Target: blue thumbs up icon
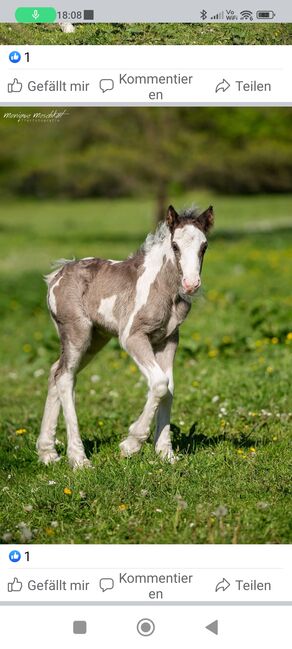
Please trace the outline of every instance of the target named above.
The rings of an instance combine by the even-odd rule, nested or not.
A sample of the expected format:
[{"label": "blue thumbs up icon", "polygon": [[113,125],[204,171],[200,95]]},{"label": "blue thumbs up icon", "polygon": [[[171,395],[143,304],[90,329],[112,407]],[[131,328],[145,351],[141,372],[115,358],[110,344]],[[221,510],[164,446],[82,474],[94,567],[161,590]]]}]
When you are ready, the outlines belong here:
[{"label": "blue thumbs up icon", "polygon": [[18,63],[21,59],[21,54],[17,51],[13,51],[9,54],[9,58],[10,62],[14,63]]},{"label": "blue thumbs up icon", "polygon": [[15,563],[19,561],[21,558],[21,553],[19,551],[15,550],[14,550],[9,553],[9,557],[10,561]]}]

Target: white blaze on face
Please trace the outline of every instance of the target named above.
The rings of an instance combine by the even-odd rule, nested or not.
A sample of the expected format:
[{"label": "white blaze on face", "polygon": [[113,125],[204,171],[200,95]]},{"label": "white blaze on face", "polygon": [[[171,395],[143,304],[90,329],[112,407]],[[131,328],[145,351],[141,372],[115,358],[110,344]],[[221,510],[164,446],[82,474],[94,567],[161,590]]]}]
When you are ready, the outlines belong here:
[{"label": "white blaze on face", "polygon": [[183,288],[187,289],[196,288],[200,285],[200,274],[201,262],[200,251],[202,244],[206,242],[206,238],[203,232],[198,228],[190,224],[175,229],[173,240],[178,246],[180,254],[180,264],[183,276],[182,281]]}]

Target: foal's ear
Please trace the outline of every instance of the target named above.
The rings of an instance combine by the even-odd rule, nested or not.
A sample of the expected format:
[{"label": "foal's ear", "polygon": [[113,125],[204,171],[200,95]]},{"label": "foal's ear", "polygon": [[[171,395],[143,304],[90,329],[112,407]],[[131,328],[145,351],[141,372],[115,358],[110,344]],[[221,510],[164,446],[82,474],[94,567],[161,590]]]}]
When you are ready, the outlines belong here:
[{"label": "foal's ear", "polygon": [[213,225],[214,223],[214,216],[213,207],[209,206],[207,210],[202,213],[198,218],[197,216],[197,220],[201,226],[205,234],[206,233],[207,233]]},{"label": "foal's ear", "polygon": [[175,209],[171,204],[168,208],[167,214],[166,217],[166,222],[171,232],[175,229],[175,227],[179,220],[179,216]]}]

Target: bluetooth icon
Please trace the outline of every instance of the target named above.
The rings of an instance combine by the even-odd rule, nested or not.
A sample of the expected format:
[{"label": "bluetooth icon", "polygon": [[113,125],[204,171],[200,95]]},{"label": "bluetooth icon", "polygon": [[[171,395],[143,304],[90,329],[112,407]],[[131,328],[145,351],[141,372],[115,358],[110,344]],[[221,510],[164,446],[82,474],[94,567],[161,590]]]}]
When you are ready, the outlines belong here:
[{"label": "bluetooth icon", "polygon": [[207,12],[206,10],[202,10],[200,13],[200,16],[202,20],[206,20],[207,16]]}]

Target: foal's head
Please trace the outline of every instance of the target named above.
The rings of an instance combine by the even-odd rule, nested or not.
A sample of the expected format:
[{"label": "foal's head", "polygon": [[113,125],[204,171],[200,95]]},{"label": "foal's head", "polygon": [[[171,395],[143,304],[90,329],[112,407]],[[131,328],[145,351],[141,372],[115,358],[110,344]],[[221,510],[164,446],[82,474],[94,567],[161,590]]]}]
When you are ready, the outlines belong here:
[{"label": "foal's head", "polygon": [[211,205],[204,213],[199,214],[195,211],[187,211],[179,215],[171,205],[167,211],[166,222],[171,234],[171,243],[174,253],[177,266],[181,277],[182,291],[183,294],[191,296],[197,291],[201,284],[201,273],[204,254],[207,248],[207,240],[206,235],[213,224],[214,220],[213,209]]}]

